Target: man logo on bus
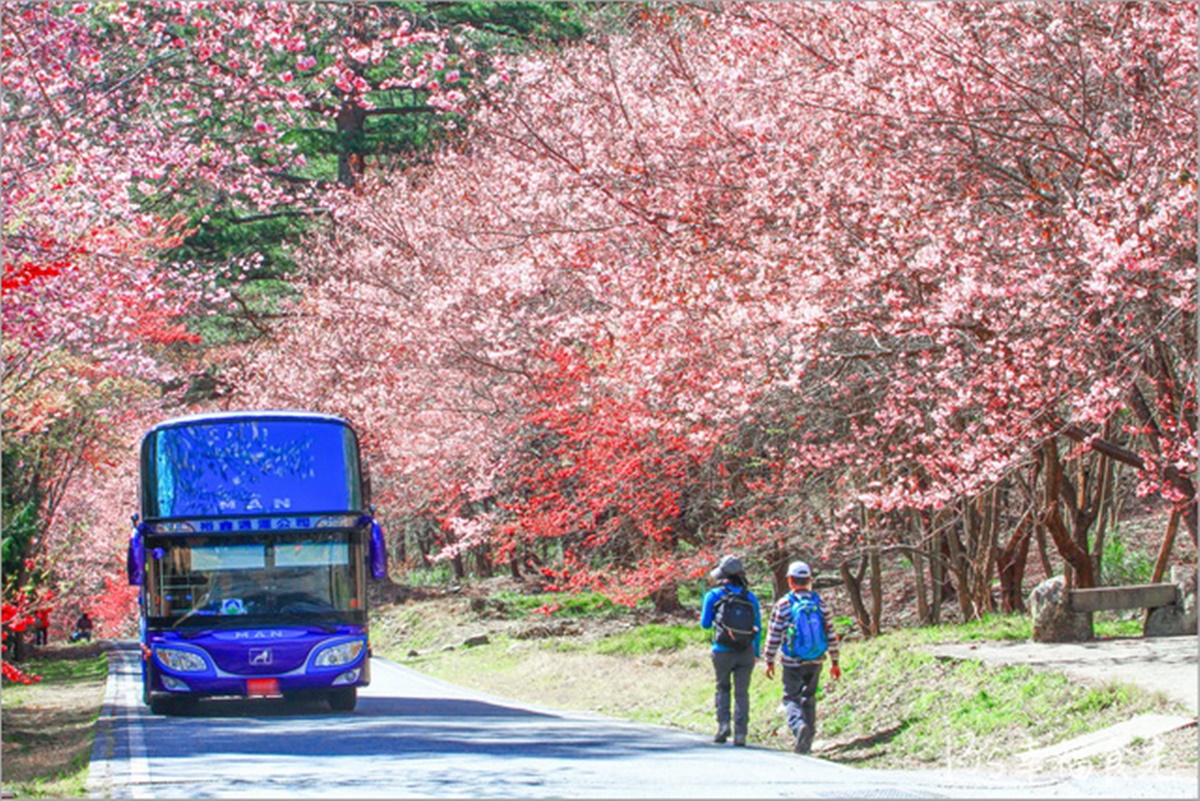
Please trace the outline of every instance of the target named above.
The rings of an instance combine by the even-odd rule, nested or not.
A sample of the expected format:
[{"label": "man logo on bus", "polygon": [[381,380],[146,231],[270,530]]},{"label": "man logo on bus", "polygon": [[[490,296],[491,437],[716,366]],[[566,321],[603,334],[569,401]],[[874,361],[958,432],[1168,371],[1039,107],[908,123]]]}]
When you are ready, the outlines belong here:
[{"label": "man logo on bus", "polygon": [[272,650],[268,648],[256,649],[253,648],[249,650],[249,664],[258,666],[271,664],[273,660]]}]

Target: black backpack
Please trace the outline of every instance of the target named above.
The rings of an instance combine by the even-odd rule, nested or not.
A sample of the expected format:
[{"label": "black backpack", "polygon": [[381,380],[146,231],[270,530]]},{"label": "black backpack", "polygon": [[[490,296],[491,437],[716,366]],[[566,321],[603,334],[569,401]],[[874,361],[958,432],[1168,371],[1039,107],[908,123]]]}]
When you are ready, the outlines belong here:
[{"label": "black backpack", "polygon": [[724,596],[717,601],[715,606],[714,625],[715,634],[714,641],[718,644],[740,651],[752,645],[757,631],[755,604],[748,598],[748,592],[736,593],[726,588]]}]

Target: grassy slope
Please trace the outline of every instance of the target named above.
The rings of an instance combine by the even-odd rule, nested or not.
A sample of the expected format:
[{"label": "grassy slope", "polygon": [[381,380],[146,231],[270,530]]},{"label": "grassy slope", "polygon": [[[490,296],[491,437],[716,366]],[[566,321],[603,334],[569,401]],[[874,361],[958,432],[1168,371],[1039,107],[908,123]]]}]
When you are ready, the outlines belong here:
[{"label": "grassy slope", "polygon": [[[992,667],[970,660],[950,661],[934,659],[922,645],[969,640],[1029,639],[1029,619],[1020,615],[964,625],[897,631],[869,641],[846,641],[843,647],[843,679],[836,683],[823,676],[819,706],[819,729],[813,755],[839,762],[877,768],[987,767],[1014,770],[1012,756],[1151,712],[1182,712],[1164,699],[1127,684],[1083,685],[1060,674],[1021,667]],[[690,622],[662,622],[634,627],[629,614],[598,605],[559,610],[551,620],[527,613],[540,599],[512,599],[485,603],[463,599],[401,605],[381,610],[373,636],[375,652],[422,671],[496,694],[558,708],[585,710],[707,734],[713,730],[711,666],[707,657],[707,634]],[[752,679],[751,743],[782,749],[790,748],[790,737],[779,711],[780,682],[767,680],[759,668]],[[1144,743],[1123,753],[1112,769],[1138,768],[1196,770],[1196,728],[1171,736],[1165,760],[1161,743]],[[487,644],[462,648],[466,638],[487,632]]]}]

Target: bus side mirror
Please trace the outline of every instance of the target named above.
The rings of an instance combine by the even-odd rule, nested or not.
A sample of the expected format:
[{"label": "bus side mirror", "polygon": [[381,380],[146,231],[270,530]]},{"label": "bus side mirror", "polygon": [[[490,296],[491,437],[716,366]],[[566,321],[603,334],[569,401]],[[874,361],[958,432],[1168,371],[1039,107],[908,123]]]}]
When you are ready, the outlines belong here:
[{"label": "bus side mirror", "polygon": [[142,528],[139,524],[134,529],[131,535],[127,555],[127,573],[128,583],[133,586],[140,586],[143,582],[145,553],[142,541]]},{"label": "bus side mirror", "polygon": [[382,529],[378,522],[372,521],[371,526],[369,553],[372,577],[378,579],[387,577],[387,549]]}]

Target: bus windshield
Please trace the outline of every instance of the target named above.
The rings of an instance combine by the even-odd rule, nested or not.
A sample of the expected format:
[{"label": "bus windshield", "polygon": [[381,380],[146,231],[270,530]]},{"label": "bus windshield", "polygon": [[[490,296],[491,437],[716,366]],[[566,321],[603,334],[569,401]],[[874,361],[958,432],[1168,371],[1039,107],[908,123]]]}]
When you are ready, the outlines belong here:
[{"label": "bus windshield", "polygon": [[165,427],[150,434],[144,446],[144,513],[147,518],[304,513],[362,510],[363,503],[356,440],[349,427],[332,421],[279,418],[207,421]]},{"label": "bus windshield", "polygon": [[365,608],[362,539],[345,530],[288,536],[274,535],[159,537],[147,540],[147,570],[146,593],[147,613],[156,627],[240,624],[267,617],[277,622],[291,618],[330,623],[361,622]]}]

